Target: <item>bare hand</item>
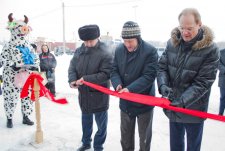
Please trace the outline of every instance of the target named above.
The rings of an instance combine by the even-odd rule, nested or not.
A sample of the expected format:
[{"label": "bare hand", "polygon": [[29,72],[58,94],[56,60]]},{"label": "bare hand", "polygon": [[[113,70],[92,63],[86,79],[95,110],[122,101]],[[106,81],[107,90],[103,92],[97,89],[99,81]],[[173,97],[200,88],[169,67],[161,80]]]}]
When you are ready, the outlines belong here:
[{"label": "bare hand", "polygon": [[76,85],[79,85],[77,86],[82,85],[83,85],[83,81],[84,81],[83,77],[81,78],[80,79],[76,81]]},{"label": "bare hand", "polygon": [[74,81],[70,83],[70,87],[73,88],[78,88],[80,86],[76,85],[76,81]]},{"label": "bare hand", "polygon": [[122,90],[122,86],[120,84],[116,87],[116,91],[118,91]]},{"label": "bare hand", "polygon": [[130,91],[126,88],[124,88],[120,90],[119,93],[128,92]]}]

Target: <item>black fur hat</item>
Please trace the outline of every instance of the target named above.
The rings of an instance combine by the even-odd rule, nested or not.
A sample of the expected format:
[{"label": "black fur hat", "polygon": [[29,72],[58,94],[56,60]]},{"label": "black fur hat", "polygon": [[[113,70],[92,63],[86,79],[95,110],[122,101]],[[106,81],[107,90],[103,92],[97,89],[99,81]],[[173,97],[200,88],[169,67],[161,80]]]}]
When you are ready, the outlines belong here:
[{"label": "black fur hat", "polygon": [[97,39],[100,35],[100,30],[98,25],[86,25],[84,26],[79,28],[78,32],[80,39],[84,41]]}]

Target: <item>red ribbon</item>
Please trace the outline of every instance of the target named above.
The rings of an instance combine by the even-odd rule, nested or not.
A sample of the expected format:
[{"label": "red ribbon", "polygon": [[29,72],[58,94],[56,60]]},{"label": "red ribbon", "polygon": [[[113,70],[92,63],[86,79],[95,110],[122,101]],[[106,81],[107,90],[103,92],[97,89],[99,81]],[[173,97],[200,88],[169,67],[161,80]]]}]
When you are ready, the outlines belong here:
[{"label": "red ribbon", "polygon": [[170,107],[170,102],[168,99],[145,95],[132,93],[125,92],[121,93],[116,92],[109,89],[92,83],[85,81],[83,81],[84,84],[95,89],[107,94],[114,96],[130,101],[143,104],[152,106],[156,106],[170,110],[195,116],[202,118],[207,118],[220,121],[225,122],[225,116],[218,115],[200,111],[188,109],[171,106]]},{"label": "red ribbon", "polygon": [[53,95],[50,92],[42,83],[43,79],[40,74],[35,73],[31,73],[25,83],[23,87],[21,92],[20,97],[23,98],[27,97],[29,92],[29,87],[31,90],[31,95],[30,99],[33,101],[35,101],[34,80],[36,79],[40,87],[39,96],[40,97],[44,96],[48,98],[50,100],[56,103],[63,104],[67,104],[68,102],[65,98],[57,99],[55,99]]}]

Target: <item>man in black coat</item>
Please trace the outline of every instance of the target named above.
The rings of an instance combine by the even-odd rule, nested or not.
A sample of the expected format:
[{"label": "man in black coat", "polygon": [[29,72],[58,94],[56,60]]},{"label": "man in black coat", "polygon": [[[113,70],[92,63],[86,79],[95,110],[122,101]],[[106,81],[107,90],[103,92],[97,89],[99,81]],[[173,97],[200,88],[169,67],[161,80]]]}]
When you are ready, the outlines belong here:
[{"label": "man in black coat", "polygon": [[219,71],[219,79],[218,84],[220,88],[220,102],[219,111],[219,115],[223,115],[224,114],[225,104],[225,49],[224,49],[220,51],[220,55],[219,68],[218,67]]},{"label": "man in black coat", "polygon": [[76,50],[74,55],[70,63],[68,73],[69,83],[71,88],[78,88],[79,94],[79,102],[82,113],[82,129],[83,133],[82,140],[82,146],[76,151],[83,151],[91,148],[91,138],[93,127],[93,116],[95,116],[95,120],[98,128],[94,138],[94,142],[93,146],[95,151],[102,151],[104,142],[105,142],[107,131],[108,115],[107,111],[109,107],[109,96],[98,91],[92,88],[83,85],[83,80],[90,82],[109,88],[109,84],[110,72],[112,64],[112,56],[109,52],[105,44],[99,41],[100,31],[98,25],[85,25],[87,26],[80,27],[78,31],[80,39],[85,42]]},{"label": "man in black coat", "polygon": [[[141,33],[138,24],[132,21],[129,21],[124,24],[122,31],[122,37],[125,42],[121,44],[116,48],[115,54],[111,76],[111,81],[114,89],[120,93],[127,92],[137,93],[142,94],[155,96],[155,86],[154,82],[157,74],[157,68],[158,56],[156,48],[144,41],[141,37]],[[127,100],[120,99],[121,121],[121,145],[123,151],[134,151],[135,129],[136,119],[137,121],[140,140],[140,151],[149,151],[150,147],[152,132],[153,107],[137,103],[131,102]]]},{"label": "man in black coat", "polygon": [[[181,12],[178,18],[180,25],[172,31],[170,40],[167,42],[167,46],[159,61],[159,69],[157,79],[159,91],[162,96],[169,98],[172,106],[207,112],[211,87],[216,77],[217,70],[219,59],[219,53],[218,48],[213,41],[213,34],[210,28],[202,25],[200,14],[196,9],[188,8]],[[184,151],[185,146],[184,141],[185,132],[187,137],[187,151],[200,151],[202,137],[203,131],[204,119],[189,115],[168,110],[164,110],[170,121],[170,147],[171,151]]]}]

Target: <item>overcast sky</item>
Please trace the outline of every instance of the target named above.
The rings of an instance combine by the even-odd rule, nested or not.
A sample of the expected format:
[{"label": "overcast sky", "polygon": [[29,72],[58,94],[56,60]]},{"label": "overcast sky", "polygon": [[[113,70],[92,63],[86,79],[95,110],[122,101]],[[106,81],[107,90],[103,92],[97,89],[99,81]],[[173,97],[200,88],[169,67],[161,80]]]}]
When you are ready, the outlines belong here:
[{"label": "overcast sky", "polygon": [[27,15],[30,20],[29,23],[33,30],[29,37],[46,37],[51,40],[58,41],[62,41],[62,1],[65,5],[65,14],[66,36],[67,41],[78,39],[77,29],[80,27],[87,24],[97,24],[100,26],[101,34],[104,35],[108,32],[115,38],[119,38],[123,23],[129,20],[137,21],[141,29],[143,39],[148,40],[167,41],[171,31],[174,27],[178,26],[178,22],[177,18],[179,13],[186,7],[193,7],[198,9],[202,17],[203,24],[209,26],[214,32],[216,41],[224,41],[225,35],[225,21],[224,17],[225,11],[221,0],[142,0],[63,0],[18,0],[20,1],[12,0],[0,0],[0,40],[8,40],[10,34],[5,28],[7,24],[8,18],[7,19],[8,14],[12,12],[14,17],[17,19],[23,19],[23,15]]}]

